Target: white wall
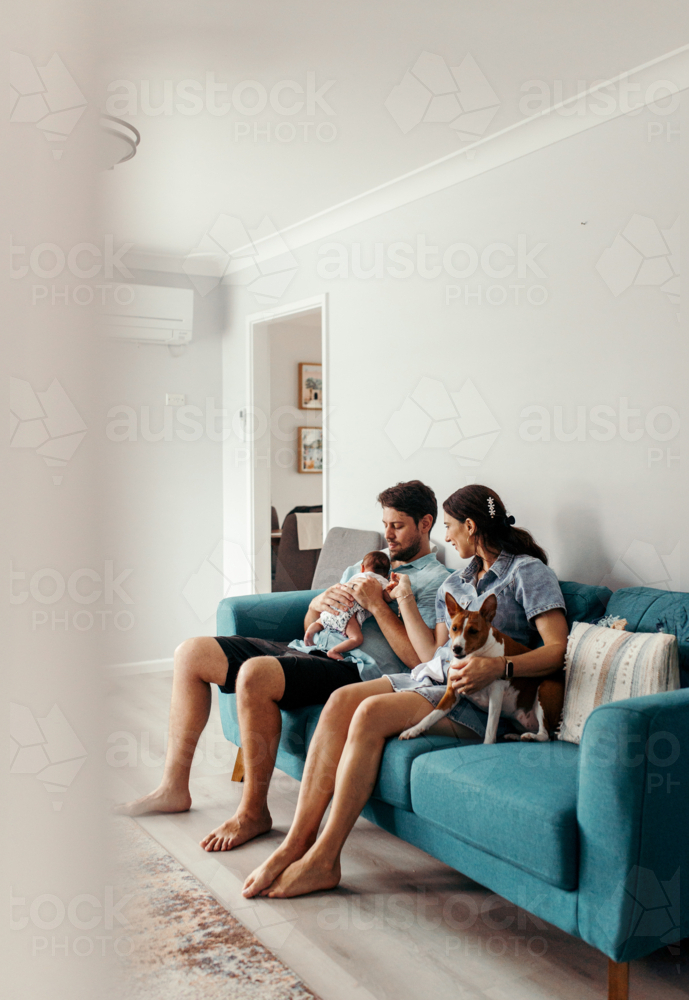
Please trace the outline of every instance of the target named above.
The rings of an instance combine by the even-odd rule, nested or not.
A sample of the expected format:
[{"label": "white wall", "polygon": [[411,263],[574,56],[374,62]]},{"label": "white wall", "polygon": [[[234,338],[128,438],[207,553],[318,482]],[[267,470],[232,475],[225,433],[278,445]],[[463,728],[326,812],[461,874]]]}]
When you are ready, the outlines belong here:
[{"label": "white wall", "polygon": [[302,474],[297,471],[297,430],[298,426],[317,427],[322,426],[322,411],[298,409],[298,364],[304,362],[321,362],[321,333],[319,320],[317,325],[304,325],[296,321],[270,324],[271,414],[271,502],[276,508],[281,526],[286,514],[296,505],[316,506],[322,502],[322,474]]},{"label": "white wall", "polygon": [[[129,571],[121,586],[131,602],[116,601],[115,610],[129,612],[134,623],[125,631],[110,626],[109,663],[130,663],[171,657],[176,645],[188,636],[213,633],[214,605],[222,595],[222,575],[206,561],[222,538],[222,435],[229,421],[211,412],[222,408],[221,364],[223,316],[221,295],[213,292],[204,297],[195,294],[193,340],[178,357],[165,346],[105,341],[107,378],[101,399],[101,435],[106,458],[102,490],[102,527],[104,547],[114,561],[117,574]],[[134,282],[187,287],[187,276],[136,271]],[[166,405],[166,394],[181,394],[192,411]],[[190,602],[184,594],[191,580]],[[195,427],[183,422],[185,416],[195,422]],[[121,617],[120,624],[129,625],[130,618]]]},{"label": "white wall", "polygon": [[[686,413],[686,336],[675,306],[660,288],[638,283],[615,296],[596,269],[596,264],[635,214],[669,230],[686,204],[685,166],[676,141],[649,142],[648,125],[658,118],[645,110],[599,126],[478,177],[334,236],[331,242],[363,246],[365,266],[375,244],[424,241],[441,249],[461,241],[480,252],[496,242],[516,251],[521,238],[529,250],[544,243],[536,258],[541,274],[495,278],[478,270],[468,280],[448,276],[375,277],[321,278],[325,246],[314,244],[298,252],[299,266],[285,302],[328,291],[331,425],[330,443],[339,456],[328,481],[330,522],[368,528],[377,524],[376,493],[393,482],[418,476],[434,487],[440,500],[471,480],[493,485],[516,517],[547,548],[560,578],[616,586],[642,582],[672,589],[689,585],[686,570],[680,576],[678,555],[689,543],[683,496],[687,475],[678,459]],[[474,466],[461,465],[447,447],[418,447],[404,456],[385,430],[423,378],[435,379],[427,409],[445,388],[457,393],[470,378],[500,430],[489,452]],[[579,406],[586,412],[583,440],[559,440],[552,427],[549,440],[526,441],[525,408],[543,406],[553,420],[556,407],[563,407],[565,432],[571,428]],[[231,333],[224,340],[225,387],[228,398],[238,391],[235,374],[244,364],[239,342]],[[597,440],[592,408],[612,407],[614,424],[610,440]],[[242,486],[226,477],[227,510],[234,525],[241,523]],[[642,420],[657,407],[669,408],[682,422],[665,442],[669,418],[659,415],[649,434]],[[504,286],[508,301],[501,305],[478,304],[478,287]],[[531,296],[545,304],[514,303],[510,285],[540,286]],[[626,428],[619,425],[622,399],[642,414]],[[237,318],[252,307],[250,294],[231,293]],[[473,297],[446,301],[448,286],[468,288]],[[406,404],[412,436],[423,415]],[[686,122],[686,100],[671,121],[675,129]],[[496,270],[511,260],[497,253],[491,264]],[[472,405],[464,419],[479,411]]]}]

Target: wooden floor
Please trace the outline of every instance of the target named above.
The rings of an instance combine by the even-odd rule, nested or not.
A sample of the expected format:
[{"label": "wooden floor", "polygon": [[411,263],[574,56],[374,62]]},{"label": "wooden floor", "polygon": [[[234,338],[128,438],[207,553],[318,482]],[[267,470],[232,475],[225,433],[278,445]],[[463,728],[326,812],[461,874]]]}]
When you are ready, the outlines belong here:
[{"label": "wooden floor", "polygon": [[[607,959],[586,944],[533,917],[426,854],[360,819],[344,851],[342,884],[335,891],[292,900],[245,900],[240,893],[245,876],[275,848],[288,828],[298,796],[298,782],[276,771],[268,798],[275,825],[273,832],[232,852],[208,854],[198,846],[199,839],[234,812],[242,787],[230,781],[236,749],[223,738],[216,701],[192,774],[192,810],[174,817],[156,816],[140,820],[141,825],[324,1000],[419,1000],[423,997],[445,1000],[601,1000],[606,997]],[[124,766],[112,766],[110,797],[118,801],[148,792],[157,785],[162,770],[171,682],[171,672],[124,677],[108,683],[112,733],[121,733],[112,746],[130,744],[130,754]],[[631,965],[630,1000],[683,1000],[689,996],[689,966],[684,957],[667,949]],[[122,764],[121,754],[111,754],[112,765]]]}]

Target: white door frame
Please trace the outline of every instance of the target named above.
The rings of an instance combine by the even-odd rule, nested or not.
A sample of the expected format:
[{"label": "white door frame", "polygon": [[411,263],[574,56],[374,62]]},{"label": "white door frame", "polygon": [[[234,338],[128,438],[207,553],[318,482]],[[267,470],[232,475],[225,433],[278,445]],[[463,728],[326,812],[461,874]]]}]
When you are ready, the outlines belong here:
[{"label": "white door frame", "polygon": [[[323,437],[323,517],[324,535],[328,529],[329,465],[327,459],[329,389],[327,292],[313,297],[248,315],[246,319],[247,353],[247,408],[252,415],[260,407],[261,387],[269,384],[270,376],[267,340],[258,343],[259,332],[255,328],[265,323],[287,318],[319,308],[321,312],[321,339],[324,407],[322,413]],[[271,591],[271,567],[269,530],[270,518],[270,443],[268,447],[267,468],[258,469],[256,435],[247,432],[245,439],[249,465],[247,508],[249,516],[248,534],[253,570],[252,593],[265,593]],[[266,431],[269,443],[270,422],[268,418]]]}]

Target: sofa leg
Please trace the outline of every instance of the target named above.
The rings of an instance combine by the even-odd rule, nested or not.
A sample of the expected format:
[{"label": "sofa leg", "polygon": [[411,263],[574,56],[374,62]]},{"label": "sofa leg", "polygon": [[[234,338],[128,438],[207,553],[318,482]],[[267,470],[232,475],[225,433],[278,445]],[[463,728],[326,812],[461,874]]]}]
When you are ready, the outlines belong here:
[{"label": "sofa leg", "polygon": [[243,751],[241,747],[238,749],[231,780],[237,782],[242,782],[244,779],[244,766]]},{"label": "sofa leg", "polygon": [[609,958],[608,971],[608,1000],[628,1000],[629,994],[629,962],[618,963]]}]

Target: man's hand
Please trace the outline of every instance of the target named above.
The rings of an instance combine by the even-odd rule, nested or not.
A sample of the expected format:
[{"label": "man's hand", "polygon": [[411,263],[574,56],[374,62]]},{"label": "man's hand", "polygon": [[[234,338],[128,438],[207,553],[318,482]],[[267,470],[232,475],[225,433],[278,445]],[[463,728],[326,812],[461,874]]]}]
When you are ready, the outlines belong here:
[{"label": "man's hand", "polygon": [[352,586],[352,592],[357,602],[364,608],[373,612],[377,606],[384,604],[381,585],[375,579],[367,578],[363,580],[355,582]]},{"label": "man's hand", "polygon": [[448,676],[452,687],[457,694],[468,695],[479,691],[504,675],[504,659],[500,657],[467,657],[458,661],[451,666],[448,672]]},{"label": "man's hand", "polygon": [[309,606],[310,610],[320,615],[323,611],[329,611],[336,614],[351,607],[354,601],[351,591],[347,586],[338,583],[328,588],[321,594],[312,599]]}]

